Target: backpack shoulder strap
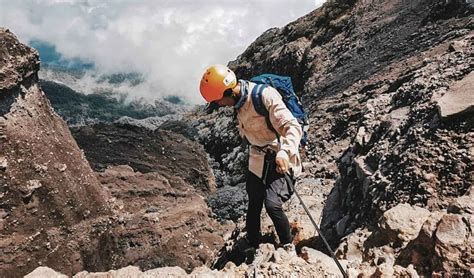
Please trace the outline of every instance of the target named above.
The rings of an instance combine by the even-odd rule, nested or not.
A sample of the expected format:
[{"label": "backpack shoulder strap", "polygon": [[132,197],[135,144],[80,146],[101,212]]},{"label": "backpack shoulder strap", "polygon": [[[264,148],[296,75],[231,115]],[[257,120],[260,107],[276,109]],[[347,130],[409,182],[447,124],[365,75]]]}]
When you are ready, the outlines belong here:
[{"label": "backpack shoulder strap", "polygon": [[266,87],[266,85],[262,84],[258,84],[253,87],[251,94],[252,100],[252,102],[257,113],[265,117],[266,123],[268,128],[273,132],[274,132],[278,140],[279,142],[280,140],[280,136],[279,134],[273,126],[270,120],[269,113],[263,102],[262,97],[263,91]]},{"label": "backpack shoulder strap", "polygon": [[252,101],[254,107],[257,113],[263,116],[268,116],[268,111],[265,106],[262,100],[262,95],[264,88],[265,90],[266,85],[262,84],[256,84],[253,88],[251,93]]}]

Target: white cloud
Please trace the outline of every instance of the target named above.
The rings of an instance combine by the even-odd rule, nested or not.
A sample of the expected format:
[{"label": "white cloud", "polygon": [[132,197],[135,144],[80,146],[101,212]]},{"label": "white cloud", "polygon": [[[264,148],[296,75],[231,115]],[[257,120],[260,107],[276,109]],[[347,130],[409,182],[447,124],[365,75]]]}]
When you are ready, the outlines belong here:
[{"label": "white cloud", "polygon": [[129,93],[134,96],[153,98],[172,94],[182,96],[192,102],[202,102],[198,89],[199,78],[206,66],[215,63],[225,64],[234,59],[257,37],[267,29],[276,26],[281,27],[321,5],[324,0],[253,0],[239,1],[235,0],[181,1],[164,0],[158,1],[146,0],[128,1],[76,0],[26,0],[20,1],[0,0],[0,25],[9,28],[24,42],[34,39],[44,40],[55,45],[58,51],[66,58],[76,57],[94,62],[100,71],[107,73],[134,71],[142,73],[147,82]]}]

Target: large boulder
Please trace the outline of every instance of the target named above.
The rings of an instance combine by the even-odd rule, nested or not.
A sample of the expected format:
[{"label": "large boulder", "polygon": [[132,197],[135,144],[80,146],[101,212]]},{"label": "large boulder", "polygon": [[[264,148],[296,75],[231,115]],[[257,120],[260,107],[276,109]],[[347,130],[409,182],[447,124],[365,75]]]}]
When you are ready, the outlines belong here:
[{"label": "large boulder", "polygon": [[[307,247],[303,247],[301,251],[301,257],[311,264],[315,266],[320,269],[325,271],[326,275],[336,277],[342,274],[333,258],[327,255],[320,251]],[[344,269],[346,269],[345,264],[347,264],[347,261],[339,260]]]},{"label": "large boulder", "polygon": [[455,83],[446,94],[437,101],[439,112],[442,119],[445,120],[458,117],[473,115],[474,111],[474,73],[473,71],[461,80]]},{"label": "large boulder", "polygon": [[435,254],[442,260],[438,260],[439,266],[438,264],[439,270],[445,271],[449,273],[454,273],[460,268],[465,269],[469,268],[472,263],[473,253],[473,246],[469,244],[469,238],[471,238],[471,244],[473,235],[468,224],[468,220],[461,215],[453,214],[447,214],[442,217],[437,226],[437,229],[435,235]]},{"label": "large boulder", "polygon": [[67,278],[68,276],[58,272],[48,267],[39,267],[35,269],[35,270],[24,276],[26,278],[41,278],[45,277],[54,278]]},{"label": "large boulder", "polygon": [[423,224],[430,215],[430,212],[426,209],[420,207],[412,206],[408,204],[400,204],[386,211],[383,215],[379,225],[380,225],[381,233],[390,241],[404,242],[404,243],[408,242],[417,237]]}]

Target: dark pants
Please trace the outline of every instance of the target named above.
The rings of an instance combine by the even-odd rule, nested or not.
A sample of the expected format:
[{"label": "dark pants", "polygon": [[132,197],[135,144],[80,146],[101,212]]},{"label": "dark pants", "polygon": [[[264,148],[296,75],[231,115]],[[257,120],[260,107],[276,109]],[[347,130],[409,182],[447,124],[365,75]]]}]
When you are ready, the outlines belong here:
[{"label": "dark pants", "polygon": [[286,183],[284,176],[272,178],[268,187],[262,181],[262,180],[249,171],[246,184],[246,189],[249,199],[246,221],[247,235],[249,241],[251,245],[256,246],[259,244],[260,232],[260,217],[262,208],[264,203],[267,212],[272,220],[277,232],[281,244],[284,244],[292,242],[292,238],[288,219],[282,208],[283,202],[280,196],[275,192]]}]

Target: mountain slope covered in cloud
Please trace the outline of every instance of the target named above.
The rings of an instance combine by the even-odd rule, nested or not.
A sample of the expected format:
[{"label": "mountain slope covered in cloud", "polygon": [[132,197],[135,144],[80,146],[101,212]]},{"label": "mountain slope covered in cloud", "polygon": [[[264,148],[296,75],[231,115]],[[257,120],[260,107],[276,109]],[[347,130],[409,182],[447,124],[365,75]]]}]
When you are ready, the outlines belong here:
[{"label": "mountain slope covered in cloud", "polygon": [[[80,125],[91,124],[101,122],[113,122],[123,117],[130,117],[136,119],[143,119],[151,117],[159,117],[171,114],[181,113],[187,109],[187,107],[179,103],[180,98],[159,101],[157,100],[153,103],[143,100],[138,100],[128,101],[125,96],[121,96],[113,93],[105,92],[94,93],[86,95],[75,91],[65,85],[49,81],[40,80],[41,87],[57,113],[70,125]],[[173,103],[169,101],[174,101],[178,103]]]}]

